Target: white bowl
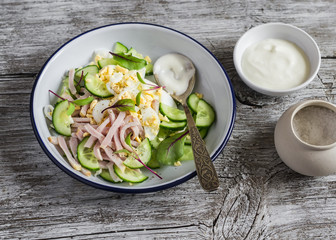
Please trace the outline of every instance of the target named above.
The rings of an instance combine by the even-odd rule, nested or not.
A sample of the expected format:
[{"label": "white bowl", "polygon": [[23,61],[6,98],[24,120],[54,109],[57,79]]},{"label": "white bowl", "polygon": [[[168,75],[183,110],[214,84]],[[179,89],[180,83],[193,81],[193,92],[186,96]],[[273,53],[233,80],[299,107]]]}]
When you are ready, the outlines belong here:
[{"label": "white bowl", "polygon": [[130,185],[127,183],[115,184],[107,182],[97,177],[87,177],[72,168],[51,143],[46,139],[51,135],[43,112],[44,106],[55,102],[55,97],[48,93],[49,89],[56,92],[60,85],[63,75],[71,68],[76,68],[88,63],[92,58],[94,51],[100,48],[111,49],[116,41],[120,41],[127,46],[131,46],[141,53],[150,56],[153,61],[164,54],[174,52],[182,53],[192,60],[197,70],[195,91],[202,93],[204,97],[216,110],[216,120],[206,138],[206,145],[213,161],[220,154],[229,139],[233,128],[235,116],[235,101],[233,89],[229,79],[223,67],[211,52],[194,39],[182,33],[172,29],[156,25],[140,23],[121,23],[100,27],[81,34],[63,45],[48,59],[37,76],[31,95],[31,120],[35,134],[42,148],[52,161],[69,175],[89,185],[102,189],[120,192],[148,192],[161,190],[182,183],[196,175],[194,161],[185,161],[180,167],[162,167],[156,171],[164,178],[161,180],[148,172],[149,179],[139,184]]},{"label": "white bowl", "polygon": [[[235,67],[240,77],[244,82],[248,86],[254,90],[263,94],[273,96],[280,96],[287,95],[305,87],[314,79],[319,69],[321,61],[320,52],[318,47],[316,43],[311,36],[304,31],[294,26],[288,24],[280,23],[269,23],[260,25],[249,30],[244,34],[240,38],[235,45],[233,57]],[[294,43],[304,51],[308,58],[310,63],[310,72],[307,80],[298,86],[291,88],[283,90],[277,90],[265,88],[258,85],[249,80],[243,72],[241,66],[242,58],[243,54],[248,47],[255,43],[268,38],[272,38],[286,40]]]}]

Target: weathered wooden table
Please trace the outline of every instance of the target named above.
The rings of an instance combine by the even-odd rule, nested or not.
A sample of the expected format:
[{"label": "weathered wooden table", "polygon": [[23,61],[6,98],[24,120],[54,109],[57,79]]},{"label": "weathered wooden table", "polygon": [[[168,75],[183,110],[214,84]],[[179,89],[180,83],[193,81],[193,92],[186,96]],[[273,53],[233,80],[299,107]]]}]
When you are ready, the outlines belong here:
[{"label": "weathered wooden table", "polygon": [[[336,0],[322,1],[255,1],[220,0],[204,1],[87,1],[23,1],[1,0],[0,5],[0,203],[0,239],[7,239],[178,239],[336,239],[336,177],[305,177],[294,172],[282,163],[274,147],[273,135],[275,124],[282,113],[291,105],[304,99],[323,99],[335,103],[336,65]],[[36,75],[49,56],[66,41],[89,29],[108,24],[129,21],[147,22],[167,26],[186,33],[206,46],[220,61],[228,73],[234,87],[237,103],[237,115],[234,131],[227,145],[215,162],[220,180],[220,188],[217,192],[206,193],[200,188],[196,178],[173,188],[154,193],[142,194],[119,194],[96,189],[85,185],[70,177],[53,164],[44,153],[36,140],[31,127],[29,108],[30,94]],[[266,22],[281,22],[293,24],[309,33],[316,41],[320,48],[322,59],[321,69],[313,82],[304,90],[286,97],[269,97],[256,93],[243,84],[235,70],[232,58],[234,45],[240,36],[250,28]]]}]

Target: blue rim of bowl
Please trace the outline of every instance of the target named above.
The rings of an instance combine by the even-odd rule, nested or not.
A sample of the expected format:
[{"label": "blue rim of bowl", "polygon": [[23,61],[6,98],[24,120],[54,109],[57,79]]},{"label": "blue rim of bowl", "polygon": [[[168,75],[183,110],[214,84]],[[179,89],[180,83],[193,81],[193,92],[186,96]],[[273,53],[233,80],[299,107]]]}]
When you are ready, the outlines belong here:
[{"label": "blue rim of bowl", "polygon": [[71,42],[76,39],[88,33],[104,28],[120,25],[146,25],[166,29],[175,32],[184,36],[188,38],[206,50],[217,62],[221,68],[225,75],[227,79],[229,84],[232,97],[233,106],[233,110],[230,125],[227,133],[222,143],[211,157],[212,161],[214,161],[224,148],[228,141],[230,137],[233,130],[235,120],[236,112],[236,105],[235,96],[232,84],[225,69],[216,57],[204,46],[199,42],[191,37],[181,32],[171,28],[155,24],[150,23],[136,22],[126,22],[122,23],[109,24],[92,29],[82,33],[71,39],[62,45],[49,57],[42,67],[35,79],[30,99],[30,117],[33,130],[36,137],[41,147],[46,154],[53,162],[57,166],[70,176],[76,179],[81,182],[93,187],[104,190],[122,193],[142,193],[153,192],[162,190],[173,187],[185,182],[190,179],[196,176],[196,171],[194,171],[177,180],[168,182],[168,183],[157,186],[144,188],[122,188],[111,186],[102,185],[98,183],[93,182],[80,176],[75,174],[65,167],[49,152],[37,130],[33,113],[33,102],[35,90],[38,81],[44,69],[52,58],[62,49]]}]

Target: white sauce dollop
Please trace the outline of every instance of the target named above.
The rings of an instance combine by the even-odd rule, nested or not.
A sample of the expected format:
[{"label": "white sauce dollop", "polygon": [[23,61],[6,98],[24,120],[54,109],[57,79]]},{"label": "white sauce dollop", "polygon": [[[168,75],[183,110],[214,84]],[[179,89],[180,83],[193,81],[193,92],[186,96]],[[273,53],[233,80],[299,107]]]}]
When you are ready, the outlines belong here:
[{"label": "white sauce dollop", "polygon": [[242,71],[250,81],[261,87],[278,90],[283,90],[295,87],[301,84],[307,80],[309,75],[310,69],[309,61],[305,53],[295,44],[286,40],[276,39],[266,39],[252,45],[246,49],[242,57]]},{"label": "white sauce dollop", "polygon": [[190,59],[183,55],[175,53],[170,53],[172,54],[167,54],[162,56],[156,61],[154,65],[153,72],[157,80],[161,86],[165,86],[165,90],[171,94],[177,95],[177,96],[182,94],[187,90],[189,83],[190,79],[192,78],[195,73],[195,68],[193,64]]}]

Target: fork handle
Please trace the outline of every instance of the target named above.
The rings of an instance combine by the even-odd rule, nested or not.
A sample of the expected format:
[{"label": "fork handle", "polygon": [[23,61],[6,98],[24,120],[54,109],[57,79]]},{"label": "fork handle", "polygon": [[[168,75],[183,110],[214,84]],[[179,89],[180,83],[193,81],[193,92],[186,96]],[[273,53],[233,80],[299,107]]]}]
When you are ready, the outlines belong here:
[{"label": "fork handle", "polygon": [[204,141],[201,137],[199,132],[196,126],[190,111],[186,103],[183,103],[183,107],[187,117],[187,121],[189,132],[191,139],[192,148],[195,162],[197,175],[200,183],[203,189],[207,191],[214,191],[219,187],[219,183],[217,174],[212,161],[208,152]]}]

